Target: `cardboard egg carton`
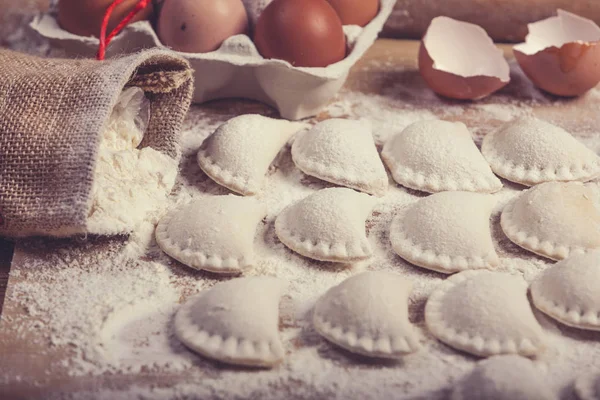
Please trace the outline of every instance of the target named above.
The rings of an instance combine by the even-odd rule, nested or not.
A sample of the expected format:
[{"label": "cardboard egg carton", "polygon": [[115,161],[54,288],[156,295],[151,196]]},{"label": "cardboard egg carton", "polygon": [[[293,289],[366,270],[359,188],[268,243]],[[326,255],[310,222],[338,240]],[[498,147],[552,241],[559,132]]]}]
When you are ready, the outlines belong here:
[{"label": "cardboard egg carton", "polygon": [[[194,103],[201,103],[215,99],[230,98],[246,98],[260,101],[276,108],[285,119],[296,120],[316,115],[335,95],[344,84],[350,69],[374,42],[391,12],[396,0],[381,0],[380,10],[377,16],[363,28],[356,26],[343,26],[347,40],[348,54],[344,60],[323,68],[295,67],[286,61],[271,59],[264,59],[259,53],[251,39],[245,35],[236,35],[226,40],[217,51],[206,53],[176,53],[188,59],[195,71],[195,82]],[[77,36],[61,29],[53,15],[45,14],[34,19],[29,26],[42,37],[49,39],[52,44],[63,49],[67,57],[95,57],[98,47],[98,38]],[[154,47],[163,47],[155,31],[148,21],[139,21],[128,26],[110,43],[105,57],[112,57]]]}]

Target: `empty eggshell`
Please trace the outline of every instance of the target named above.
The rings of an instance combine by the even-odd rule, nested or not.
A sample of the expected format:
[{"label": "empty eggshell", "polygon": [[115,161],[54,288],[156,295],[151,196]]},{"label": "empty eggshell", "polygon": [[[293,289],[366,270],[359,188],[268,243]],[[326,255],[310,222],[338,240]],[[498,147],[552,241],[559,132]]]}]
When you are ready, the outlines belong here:
[{"label": "empty eggshell", "polygon": [[264,58],[284,60],[297,67],[324,67],[342,60],[346,54],[346,41],[341,20],[331,5],[325,0],[273,0],[265,9],[259,18],[254,33],[254,41],[259,52]]},{"label": "empty eggshell", "polygon": [[441,16],[434,18],[428,28],[422,40],[419,52],[419,70],[424,80],[433,91],[443,96],[456,99],[477,99],[482,98],[496,91],[506,85],[510,80],[508,62],[504,59],[502,51],[495,46],[492,40],[482,28],[476,25]]},{"label": "empty eggshell", "polygon": [[326,0],[330,3],[337,13],[341,20],[343,25],[353,25],[364,26],[370,22],[377,14],[379,10],[379,0]]},{"label": "empty eggshell", "polygon": [[562,10],[558,10],[558,15],[528,25],[529,32],[524,43],[514,46],[514,55],[525,74],[540,88],[550,93],[561,96],[578,96],[596,86],[600,80],[600,27],[590,20]]},{"label": "empty eggshell", "polygon": [[246,33],[248,28],[248,17],[244,6],[241,0],[165,0],[159,15],[157,32],[162,44],[178,51],[192,53],[203,53],[217,50],[225,40],[234,35]]}]

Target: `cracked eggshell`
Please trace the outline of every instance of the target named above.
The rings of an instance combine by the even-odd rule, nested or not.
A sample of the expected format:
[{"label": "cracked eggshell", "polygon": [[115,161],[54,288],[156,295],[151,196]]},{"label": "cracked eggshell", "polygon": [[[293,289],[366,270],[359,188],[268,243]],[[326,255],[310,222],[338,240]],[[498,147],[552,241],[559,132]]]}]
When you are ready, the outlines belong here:
[{"label": "cracked eggshell", "polygon": [[509,66],[503,55],[502,51],[495,46],[492,40],[482,28],[476,25],[441,16],[433,19],[426,32],[421,43],[418,60],[420,74],[432,90],[440,95],[451,98],[465,100],[473,100],[483,98],[505,86],[509,81]]},{"label": "cracked eggshell", "polygon": [[[303,119],[318,114],[330,101],[344,84],[350,69],[364,54],[376,39],[397,0],[381,0],[379,12],[374,19],[363,28],[351,24],[343,27],[349,51],[343,60],[323,68],[305,67],[294,67],[290,63],[280,60],[269,60],[261,57],[252,41],[245,35],[236,35],[226,39],[218,50],[207,53],[176,53],[189,61],[197,76],[205,79],[196,79],[193,102],[199,104],[215,99],[232,98],[245,98],[260,101],[277,109],[282,117],[291,120]],[[95,57],[98,47],[98,38],[78,36],[65,31],[59,27],[53,15],[47,14],[36,17],[29,26],[41,36],[64,50],[67,57]],[[133,53],[143,49],[155,47],[164,47],[148,21],[141,21],[127,26],[121,33],[114,38],[107,50],[107,58]]]},{"label": "cracked eggshell", "polygon": [[528,25],[529,32],[524,43],[516,45],[513,49],[515,57],[523,71],[534,84],[545,91],[555,95],[571,97],[580,95],[595,87],[600,81],[600,27],[590,20],[562,10],[558,10],[558,15]]}]

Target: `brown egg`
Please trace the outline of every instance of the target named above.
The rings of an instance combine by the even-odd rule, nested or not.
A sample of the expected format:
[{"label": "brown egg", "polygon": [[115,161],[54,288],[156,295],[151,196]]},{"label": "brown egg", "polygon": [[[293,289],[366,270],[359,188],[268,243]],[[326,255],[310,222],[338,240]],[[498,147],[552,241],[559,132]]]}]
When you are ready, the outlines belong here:
[{"label": "brown egg", "polygon": [[530,31],[525,42],[514,47],[514,54],[522,70],[535,85],[544,90],[555,95],[564,96],[579,96],[597,85],[600,81],[600,28],[590,20],[585,19],[559,9],[557,17],[553,17],[528,25]]},{"label": "brown egg", "polygon": [[500,89],[509,82],[509,66],[502,53],[495,45],[483,29],[478,26],[444,17],[438,17],[433,19],[421,43],[418,60],[420,74],[431,89],[438,94],[450,98],[465,100],[480,99]]},{"label": "brown egg", "polygon": [[[60,0],[58,4],[58,21],[60,26],[67,31],[80,36],[99,36],[102,22],[107,8],[112,4],[113,0]],[[111,15],[107,29],[107,34],[111,32],[120,22],[135,6],[139,0],[125,0],[114,9]],[[148,19],[154,11],[151,0],[147,7],[138,13],[131,22]]]},{"label": "brown egg", "polygon": [[241,0],[165,0],[160,12],[157,30],[159,38],[163,44],[177,51],[193,53],[203,53],[217,50],[225,40],[234,35],[247,33],[248,27],[248,16]]},{"label": "brown egg", "polygon": [[327,0],[336,11],[341,20],[343,25],[354,25],[365,26],[376,16],[379,10],[379,0]]},{"label": "brown egg", "polygon": [[326,0],[275,0],[268,5],[259,18],[254,35],[254,41],[259,51],[263,57],[285,60],[295,66],[302,67],[324,67],[344,59],[346,52],[346,42],[341,21],[335,11]]}]

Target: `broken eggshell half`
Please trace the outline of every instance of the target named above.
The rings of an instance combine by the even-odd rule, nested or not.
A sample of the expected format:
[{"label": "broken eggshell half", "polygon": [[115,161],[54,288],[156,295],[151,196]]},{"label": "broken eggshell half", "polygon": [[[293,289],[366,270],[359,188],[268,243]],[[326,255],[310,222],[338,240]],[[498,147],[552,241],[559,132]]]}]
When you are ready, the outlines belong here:
[{"label": "broken eggshell half", "polygon": [[545,91],[555,95],[571,97],[581,95],[597,85],[600,79],[600,27],[590,20],[559,9],[557,15],[528,25],[529,32],[524,42],[513,47],[514,54],[522,70],[534,84]]},{"label": "broken eggshell half", "polygon": [[476,25],[441,16],[433,19],[422,40],[419,52],[419,71],[423,78],[431,89],[438,94],[447,97],[457,99],[470,100],[483,98],[505,86],[509,81],[509,66],[503,55],[502,51],[495,46],[492,40],[482,28]]}]

